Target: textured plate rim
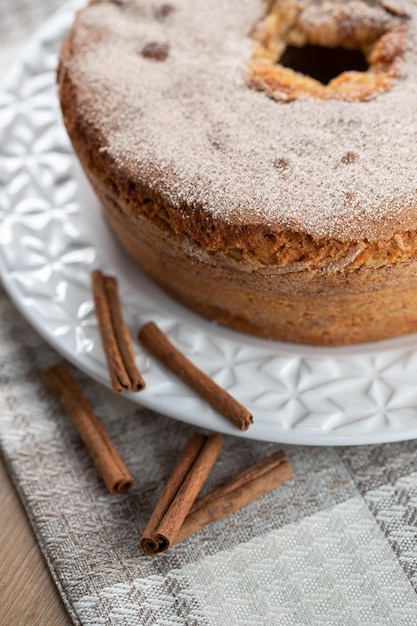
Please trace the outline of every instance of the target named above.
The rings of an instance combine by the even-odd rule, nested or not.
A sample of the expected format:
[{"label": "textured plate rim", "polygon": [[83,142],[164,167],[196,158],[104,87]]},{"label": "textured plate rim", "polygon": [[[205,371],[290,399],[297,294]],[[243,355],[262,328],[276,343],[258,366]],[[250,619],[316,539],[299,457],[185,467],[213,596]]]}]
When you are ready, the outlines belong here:
[{"label": "textured plate rim", "polygon": [[[276,425],[272,434],[269,424],[258,427],[254,427],[243,433],[234,428],[226,421],[209,408],[204,408],[204,420],[209,419],[209,423],[203,422],[196,411],[185,416],[181,410],[166,411],[155,398],[144,394],[126,394],[126,396],[139,404],[193,425],[219,431],[227,434],[255,439],[293,444],[312,445],[353,445],[382,443],[417,438],[417,410],[416,414],[416,427],[397,429],[393,428],[369,433],[360,431],[360,426],[357,434],[338,433],[334,431],[324,431],[320,428],[307,428],[303,430],[286,429],[280,424]],[[214,332],[236,344],[252,345],[271,354],[275,348],[280,352],[281,356],[301,354],[318,358],[336,358],[350,356],[373,355],[404,349],[413,350],[413,346],[417,345],[417,335],[413,335],[371,344],[365,344],[340,348],[317,348],[310,346],[298,346],[294,344],[282,344],[252,337],[212,324],[187,310],[186,314],[192,323],[205,325],[205,332]],[[94,379],[108,387],[109,383],[105,363],[98,364],[93,359],[82,359],[79,354],[67,349],[66,345],[45,326],[25,305],[24,298],[18,284],[12,277],[0,256],[0,277],[4,287],[14,304],[45,341],[51,345],[70,362]],[[22,65],[34,49],[41,45],[47,37],[53,35],[57,22],[62,16],[66,19],[85,3],[78,0],[74,0],[64,5],[34,36],[20,57],[8,72],[0,90],[2,94],[12,84]],[[196,406],[205,407],[202,402],[197,398]],[[181,309],[181,305],[174,304],[174,308]]]}]

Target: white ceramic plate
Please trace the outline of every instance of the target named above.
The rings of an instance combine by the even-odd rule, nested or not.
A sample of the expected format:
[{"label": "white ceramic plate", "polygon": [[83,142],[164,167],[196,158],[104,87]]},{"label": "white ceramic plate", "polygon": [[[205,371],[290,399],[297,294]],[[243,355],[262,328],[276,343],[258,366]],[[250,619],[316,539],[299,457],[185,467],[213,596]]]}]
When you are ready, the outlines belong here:
[{"label": "white ceramic plate", "polygon": [[139,394],[127,394],[130,399],[177,419],[210,429],[251,438],[288,443],[329,445],[376,443],[417,437],[417,336],[357,347],[330,349],[303,347],[258,339],[216,325],[187,310],[160,290],[128,259],[115,242],[102,217],[98,203],[77,163],[61,121],[55,87],[56,57],[62,38],[70,26],[75,9],[84,3],[73,1],[51,19],[38,34],[11,72],[0,96],[0,273],[4,285],[20,310],[43,337],[74,364],[108,387],[108,376],[91,300],[90,273],[96,266],[115,274],[119,279],[124,315],[134,338],[142,323],[153,319],[183,352],[252,411],[255,423],[246,433],[241,433],[135,344],[138,364],[147,382],[147,389]]}]

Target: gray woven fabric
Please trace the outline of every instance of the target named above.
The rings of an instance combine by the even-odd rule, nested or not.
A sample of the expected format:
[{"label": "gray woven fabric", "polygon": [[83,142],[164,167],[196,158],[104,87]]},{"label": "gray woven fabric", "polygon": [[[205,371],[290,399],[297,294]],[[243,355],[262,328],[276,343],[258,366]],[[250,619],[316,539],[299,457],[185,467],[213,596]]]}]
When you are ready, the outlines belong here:
[{"label": "gray woven fabric", "polygon": [[[138,550],[138,538],[167,479],[193,428],[129,403],[71,368],[73,374],[108,431],[135,479],[134,489],[124,496],[109,496],[78,436],[40,380],[40,370],[61,360],[19,314],[4,292],[0,291],[0,445],[53,576],[74,622],[83,625],[209,626],[318,625],[417,625],[417,444],[413,442],[346,448],[315,448],[284,446],[294,470],[294,479],[231,516],[208,527],[158,558],[147,558]],[[7,6],[7,21],[0,22],[0,64],[23,34],[27,35],[59,2],[16,2]],[[281,447],[276,445],[230,437],[203,490],[208,491],[227,477]]]},{"label": "gray woven fabric", "polygon": [[[131,404],[70,368],[103,422],[136,480],[133,490],[124,496],[109,496],[76,433],[40,380],[41,369],[61,360],[24,321],[2,291],[0,298],[0,438],[2,449],[52,573],[75,623],[86,624],[230,625],[297,624],[417,624],[416,576],[417,552],[414,523],[417,498],[416,446],[414,442],[342,449],[285,446],[294,470],[294,479],[235,514],[212,525],[156,559],[143,556],[138,549],[138,537],[179,454],[191,433],[192,428]],[[229,437],[204,490],[211,489],[226,477],[277,449],[277,445]]]}]

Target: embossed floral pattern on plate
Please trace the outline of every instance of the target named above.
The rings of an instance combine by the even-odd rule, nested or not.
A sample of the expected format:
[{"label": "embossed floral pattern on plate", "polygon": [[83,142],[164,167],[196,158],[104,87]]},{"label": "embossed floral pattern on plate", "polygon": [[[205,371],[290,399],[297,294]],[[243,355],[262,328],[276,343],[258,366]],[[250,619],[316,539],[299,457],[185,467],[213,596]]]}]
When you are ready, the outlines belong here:
[{"label": "embossed floral pattern on plate", "polygon": [[263,440],[301,444],[340,445],[371,443],[407,439],[417,437],[417,335],[376,344],[336,349],[322,349],[271,342],[235,332],[203,319],[180,305],[156,287],[126,256],[114,240],[102,217],[99,205],[74,156],[60,117],[55,82],[56,61],[60,43],[71,23],[74,11],[82,2],[72,1],[56,14],[37,35],[10,73],[0,95],[0,272],[3,283],[19,309],[42,336],[75,365],[108,387],[108,376],[93,309],[90,287],[90,271],[97,266],[118,276],[126,321],[135,338],[140,325],[151,319],[158,323],[176,345],[200,367],[253,411],[255,423],[246,433],[241,433],[145,353],[135,340],[137,362],[147,381],[146,391],[126,397],[180,420],[226,433]]}]

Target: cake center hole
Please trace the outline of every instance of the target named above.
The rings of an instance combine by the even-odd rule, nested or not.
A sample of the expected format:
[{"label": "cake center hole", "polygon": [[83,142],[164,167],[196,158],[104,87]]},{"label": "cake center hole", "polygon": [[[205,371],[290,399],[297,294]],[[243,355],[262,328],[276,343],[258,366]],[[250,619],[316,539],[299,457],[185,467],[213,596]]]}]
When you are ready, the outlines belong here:
[{"label": "cake center hole", "polygon": [[363,53],[357,49],[353,50],[340,47],[335,47],[331,48],[317,45],[308,44],[301,47],[288,45],[279,61],[280,64],[295,71],[311,77],[326,85],[332,80],[344,72],[349,71],[367,72],[369,66]]},{"label": "cake center hole", "polygon": [[405,53],[407,45],[406,15],[400,16],[383,8],[379,1],[369,0],[345,0],[341,1],[317,0],[268,0],[267,14],[255,25],[252,35],[253,47],[248,84],[255,89],[265,91],[268,96],[278,101],[285,102],[306,98],[332,99],[350,102],[365,101],[377,96],[391,87],[392,82],[401,72],[401,60]]}]

